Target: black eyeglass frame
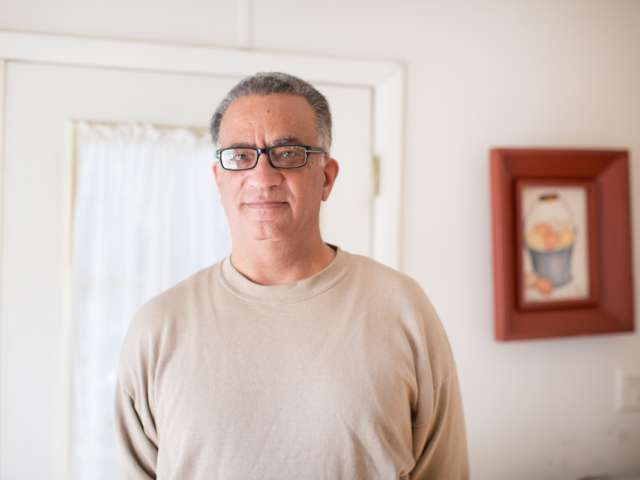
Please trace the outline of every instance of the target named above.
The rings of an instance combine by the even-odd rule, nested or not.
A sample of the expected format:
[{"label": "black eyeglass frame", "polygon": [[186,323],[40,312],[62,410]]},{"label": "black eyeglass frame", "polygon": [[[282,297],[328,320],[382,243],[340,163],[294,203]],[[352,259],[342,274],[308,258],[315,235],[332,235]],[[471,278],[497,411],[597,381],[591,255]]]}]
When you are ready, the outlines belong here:
[{"label": "black eyeglass frame", "polygon": [[[321,153],[327,155],[326,151],[318,147],[312,147],[307,145],[291,144],[286,144],[284,145],[276,145],[264,148],[244,146],[232,147],[227,147],[216,150],[215,155],[223,169],[229,171],[244,171],[254,169],[257,165],[261,154],[265,153],[270,166],[275,169],[294,169],[301,168],[307,165],[310,152],[311,153]],[[293,167],[289,167],[275,166],[271,158],[270,151],[273,149],[284,147],[304,147],[305,155],[304,163]],[[222,153],[227,150],[234,150],[236,149],[247,149],[256,151],[256,158],[254,164],[250,167],[239,169],[226,168],[221,160]]]}]

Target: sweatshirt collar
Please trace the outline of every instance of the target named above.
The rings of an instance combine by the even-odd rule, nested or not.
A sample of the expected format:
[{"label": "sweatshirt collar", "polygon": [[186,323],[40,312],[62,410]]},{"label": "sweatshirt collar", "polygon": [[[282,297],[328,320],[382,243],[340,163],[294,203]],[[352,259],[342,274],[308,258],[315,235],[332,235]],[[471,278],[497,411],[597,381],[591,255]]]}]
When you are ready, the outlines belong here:
[{"label": "sweatshirt collar", "polygon": [[344,275],[349,254],[336,246],[329,245],[336,250],[336,254],[330,263],[321,270],[310,276],[295,282],[273,285],[261,285],[251,281],[237,270],[231,262],[230,255],[223,260],[219,271],[222,283],[236,295],[250,301],[268,304],[296,303],[313,297],[320,294],[334,286]]}]

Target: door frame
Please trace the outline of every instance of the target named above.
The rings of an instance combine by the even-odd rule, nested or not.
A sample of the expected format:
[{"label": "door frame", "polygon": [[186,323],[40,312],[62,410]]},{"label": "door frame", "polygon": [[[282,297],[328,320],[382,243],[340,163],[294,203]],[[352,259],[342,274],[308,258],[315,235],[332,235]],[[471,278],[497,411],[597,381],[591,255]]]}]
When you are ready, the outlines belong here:
[{"label": "door frame", "polygon": [[[17,61],[51,64],[115,68],[128,70],[241,77],[260,71],[284,70],[312,82],[369,88],[372,98],[372,159],[374,176],[371,180],[372,204],[372,257],[394,268],[401,269],[400,238],[402,214],[403,131],[404,109],[404,66],[399,62],[363,60],[246,49],[193,46],[137,41],[102,39],[85,37],[0,31],[0,202],[4,197],[4,185],[3,104],[6,94],[4,83],[6,62]],[[4,204],[0,203],[0,226],[4,228],[3,210]]]},{"label": "door frame", "polygon": [[[373,258],[394,268],[401,269],[400,236],[402,216],[403,134],[405,77],[404,66],[397,62],[363,60],[246,49],[193,46],[138,41],[105,39],[60,35],[13,32],[0,30],[0,341],[6,314],[2,307],[7,278],[5,271],[5,236],[6,228],[4,214],[5,202],[5,110],[7,65],[11,62],[27,62],[43,64],[111,68],[132,71],[149,71],[160,73],[242,77],[258,71],[286,71],[310,81],[340,86],[366,87],[370,92],[372,105],[371,134],[372,141],[371,216],[371,238]],[[69,473],[68,432],[60,432],[66,454],[65,467]],[[0,372],[4,372],[5,363],[0,351]],[[70,299],[66,298],[65,303],[68,317]],[[63,332],[66,339],[69,332]]]}]

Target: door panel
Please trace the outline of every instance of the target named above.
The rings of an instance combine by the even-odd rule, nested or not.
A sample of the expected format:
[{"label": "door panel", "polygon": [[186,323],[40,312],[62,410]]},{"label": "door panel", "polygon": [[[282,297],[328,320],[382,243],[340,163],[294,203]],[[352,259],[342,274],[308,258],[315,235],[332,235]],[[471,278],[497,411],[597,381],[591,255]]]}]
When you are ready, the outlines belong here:
[{"label": "door panel", "polygon": [[[7,62],[5,107],[4,240],[2,310],[0,397],[0,449],[1,453],[0,479],[66,478],[68,465],[69,397],[69,323],[65,315],[65,253],[68,224],[67,200],[71,186],[65,133],[66,121],[74,119],[206,126],[213,110],[224,94],[239,79],[198,75],[184,75],[13,62]],[[322,229],[326,239],[356,253],[368,254],[370,242],[370,91],[364,88],[317,85],[329,97],[334,117],[334,156],[340,161],[341,169],[334,192],[322,211]]]}]

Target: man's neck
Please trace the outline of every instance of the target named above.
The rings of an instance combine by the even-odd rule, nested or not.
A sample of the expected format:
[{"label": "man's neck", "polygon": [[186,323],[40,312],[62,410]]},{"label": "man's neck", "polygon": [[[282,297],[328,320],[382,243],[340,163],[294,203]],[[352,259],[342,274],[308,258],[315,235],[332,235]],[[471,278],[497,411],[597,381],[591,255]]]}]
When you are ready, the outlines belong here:
[{"label": "man's neck", "polygon": [[318,237],[315,241],[302,244],[298,242],[295,246],[283,241],[272,241],[266,240],[234,245],[231,255],[231,261],[236,270],[253,282],[263,285],[274,285],[295,282],[311,276],[323,269],[332,261],[337,253]]}]

